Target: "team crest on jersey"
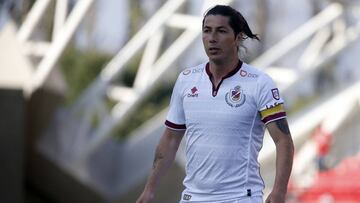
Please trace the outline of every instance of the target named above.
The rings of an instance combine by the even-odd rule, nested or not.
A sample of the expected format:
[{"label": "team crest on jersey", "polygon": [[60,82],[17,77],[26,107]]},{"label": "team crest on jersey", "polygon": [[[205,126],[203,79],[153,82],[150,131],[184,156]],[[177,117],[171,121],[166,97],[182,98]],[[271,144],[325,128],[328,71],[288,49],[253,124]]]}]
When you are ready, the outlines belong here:
[{"label": "team crest on jersey", "polygon": [[236,86],[235,88],[230,90],[225,96],[225,100],[229,106],[234,107],[239,107],[244,104],[245,100],[246,100],[246,96],[240,86]]}]

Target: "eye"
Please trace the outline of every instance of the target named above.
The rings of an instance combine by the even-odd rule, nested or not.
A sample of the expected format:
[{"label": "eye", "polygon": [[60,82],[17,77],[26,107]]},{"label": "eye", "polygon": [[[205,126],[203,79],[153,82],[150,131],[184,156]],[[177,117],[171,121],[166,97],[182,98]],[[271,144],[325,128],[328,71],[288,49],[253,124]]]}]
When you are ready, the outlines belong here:
[{"label": "eye", "polygon": [[203,33],[209,33],[211,31],[208,29],[203,29]]},{"label": "eye", "polygon": [[222,29],[218,31],[221,33],[227,33],[227,31]]}]

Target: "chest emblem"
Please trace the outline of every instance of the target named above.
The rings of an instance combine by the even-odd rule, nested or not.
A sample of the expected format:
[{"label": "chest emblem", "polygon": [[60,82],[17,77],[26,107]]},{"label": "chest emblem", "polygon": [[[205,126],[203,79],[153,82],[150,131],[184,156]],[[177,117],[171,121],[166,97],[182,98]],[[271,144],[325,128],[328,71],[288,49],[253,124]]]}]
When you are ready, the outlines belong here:
[{"label": "chest emblem", "polygon": [[245,100],[246,100],[246,96],[240,86],[237,86],[233,88],[235,89],[230,89],[230,90],[225,96],[225,100],[228,105],[232,107],[239,107],[244,104]]}]

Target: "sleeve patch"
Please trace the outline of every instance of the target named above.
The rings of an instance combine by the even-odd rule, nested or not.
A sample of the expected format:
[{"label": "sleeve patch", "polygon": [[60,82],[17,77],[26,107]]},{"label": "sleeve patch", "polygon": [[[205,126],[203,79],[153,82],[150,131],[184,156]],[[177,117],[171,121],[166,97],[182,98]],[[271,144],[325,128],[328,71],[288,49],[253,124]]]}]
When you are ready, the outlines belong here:
[{"label": "sleeve patch", "polygon": [[280,94],[278,88],[273,88],[275,89],[271,89],[272,95],[274,99],[279,100],[280,98]]}]

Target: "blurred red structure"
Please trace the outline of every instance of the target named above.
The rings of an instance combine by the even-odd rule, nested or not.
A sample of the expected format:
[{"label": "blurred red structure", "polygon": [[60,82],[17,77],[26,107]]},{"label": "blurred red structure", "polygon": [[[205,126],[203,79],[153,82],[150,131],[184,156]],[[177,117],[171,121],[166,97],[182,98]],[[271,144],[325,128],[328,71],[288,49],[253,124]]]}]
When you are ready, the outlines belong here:
[{"label": "blurred red structure", "polygon": [[312,137],[314,140],[316,144],[317,148],[317,155],[318,169],[321,171],[327,170],[328,167],[326,163],[326,157],[328,154],[330,150],[332,139],[332,135],[325,130],[320,126],[316,128],[316,129],[312,135]]},{"label": "blurred red structure", "polygon": [[359,155],[352,157],[344,159],[336,168],[326,171],[318,173],[315,180],[313,185],[309,188],[304,189],[301,191],[294,188],[289,188],[290,192],[296,190],[298,202],[307,203],[330,203],[334,202],[339,203],[360,203],[360,153]]},{"label": "blurred red structure", "polygon": [[318,148],[317,150],[318,154],[322,156],[326,156],[328,153],[329,152],[332,139],[332,135],[324,130],[322,127],[317,127],[313,135],[313,139],[314,139],[316,143]]}]

